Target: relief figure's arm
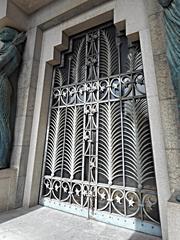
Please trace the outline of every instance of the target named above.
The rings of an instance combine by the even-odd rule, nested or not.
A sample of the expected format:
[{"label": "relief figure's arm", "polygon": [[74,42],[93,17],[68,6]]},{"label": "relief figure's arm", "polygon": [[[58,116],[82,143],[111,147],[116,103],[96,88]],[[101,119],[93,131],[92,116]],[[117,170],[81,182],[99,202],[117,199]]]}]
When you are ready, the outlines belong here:
[{"label": "relief figure's arm", "polygon": [[11,45],[13,46],[10,46],[4,54],[0,55],[0,71],[1,71],[3,67],[7,65],[17,54],[17,50],[15,46]]}]

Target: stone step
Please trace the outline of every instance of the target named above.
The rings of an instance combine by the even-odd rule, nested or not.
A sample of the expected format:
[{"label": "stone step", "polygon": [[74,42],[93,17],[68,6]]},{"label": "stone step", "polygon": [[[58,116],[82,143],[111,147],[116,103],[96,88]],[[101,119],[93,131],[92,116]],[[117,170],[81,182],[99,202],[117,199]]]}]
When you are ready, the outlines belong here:
[{"label": "stone step", "polygon": [[92,220],[88,220],[84,218],[73,215],[56,210],[44,207],[39,206],[29,209],[19,209],[10,211],[6,213],[0,214],[0,240],[41,240],[112,240],[160,240],[160,238],[136,232],[131,230],[125,229],[102,223]]}]

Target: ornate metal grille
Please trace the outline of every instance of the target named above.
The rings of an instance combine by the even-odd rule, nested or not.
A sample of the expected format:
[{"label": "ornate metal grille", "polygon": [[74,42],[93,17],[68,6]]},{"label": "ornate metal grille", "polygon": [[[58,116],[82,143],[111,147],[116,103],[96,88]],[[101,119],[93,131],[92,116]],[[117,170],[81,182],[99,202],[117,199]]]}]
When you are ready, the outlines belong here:
[{"label": "ornate metal grille", "polygon": [[61,65],[55,68],[48,128],[44,167],[40,202],[45,205],[80,215],[94,218],[99,220],[153,234],[160,235],[160,231],[158,211],[158,205],[153,160],[150,131],[148,116],[143,69],[140,47],[138,42],[130,43],[123,32],[118,34],[112,24],[108,24],[70,38],[69,49],[61,54]]}]

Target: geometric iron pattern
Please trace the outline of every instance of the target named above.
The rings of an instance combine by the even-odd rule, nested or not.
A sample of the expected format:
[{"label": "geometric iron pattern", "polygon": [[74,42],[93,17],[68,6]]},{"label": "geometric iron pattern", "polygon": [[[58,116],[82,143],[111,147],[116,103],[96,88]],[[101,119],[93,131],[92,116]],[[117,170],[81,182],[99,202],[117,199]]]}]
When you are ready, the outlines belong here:
[{"label": "geometric iron pattern", "polygon": [[108,24],[90,30],[73,37],[69,41],[69,49],[61,53],[61,65],[55,66],[49,117],[41,194],[41,200],[46,199],[70,206],[76,206],[76,209],[86,210],[89,217],[98,213],[107,213],[111,216],[140,219],[141,223],[148,222],[159,224],[158,203],[153,159],[150,130],[142,60],[139,42],[130,43],[123,32],[117,33],[114,25]]}]

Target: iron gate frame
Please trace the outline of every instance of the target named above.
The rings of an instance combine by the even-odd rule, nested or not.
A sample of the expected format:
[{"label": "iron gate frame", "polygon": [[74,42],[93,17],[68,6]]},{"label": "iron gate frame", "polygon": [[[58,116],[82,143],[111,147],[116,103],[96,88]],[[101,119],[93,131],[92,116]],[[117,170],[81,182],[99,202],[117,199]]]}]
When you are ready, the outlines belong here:
[{"label": "iron gate frame", "polygon": [[[96,205],[95,209],[93,204],[95,198],[96,204],[97,204],[97,196],[98,192],[96,190],[95,193],[96,197],[91,194],[89,194],[87,202],[89,207],[85,208],[71,203],[58,201],[54,199],[43,197],[43,186],[44,180],[42,180],[41,188],[40,193],[40,199],[39,201],[42,205],[61,210],[67,212],[75,214],[81,216],[90,218],[111,224],[127,228],[134,229],[134,230],[151,234],[158,236],[161,236],[161,231],[160,224],[151,222],[143,221],[140,219],[133,217],[127,217],[122,216],[112,213],[110,214],[104,211],[102,212],[97,210],[97,206]],[[45,149],[42,179],[44,178],[44,174],[46,166],[46,157],[47,153],[49,132],[51,117],[51,111],[53,103],[53,96],[55,96],[54,90],[55,76],[55,72],[54,70],[51,95],[49,116],[48,117],[48,124]],[[142,96],[135,96],[128,98],[123,99],[121,92],[119,98],[105,100],[108,104],[111,102],[120,102],[120,105],[124,101],[131,99],[134,101],[137,99],[146,98],[146,95]],[[121,65],[119,62],[119,74],[108,76],[108,80],[111,79],[118,79],[120,83],[120,89],[122,86],[122,78],[127,75],[127,72],[123,73],[121,71]],[[98,188],[98,183],[94,184],[89,177],[89,181],[85,181],[77,180],[74,182],[81,184],[85,184],[90,188],[94,187]],[[94,30],[88,31],[71,38],[70,43],[70,47],[66,54],[72,51],[73,40],[85,34]],[[87,105],[97,104],[99,108],[100,101],[89,102],[83,101],[85,102],[82,104],[71,105],[74,106],[84,106],[84,110]],[[118,51],[118,61],[120,61],[120,48],[121,42],[120,40],[121,36],[125,36],[123,31],[117,38],[119,40]],[[98,147],[98,143],[96,146],[96,167],[95,169],[97,175],[98,173]],[[110,186],[106,184],[101,183],[100,186],[101,187],[121,189],[119,185],[115,186],[115,185]],[[92,87],[94,82],[95,83],[102,81],[107,78],[107,76],[103,78],[99,77],[95,80],[91,80]],[[130,187],[122,187],[122,191],[136,191],[137,189]],[[99,30],[108,27],[112,25],[112,23],[108,23],[108,24],[95,28]],[[131,75],[140,73],[143,74],[143,69],[129,73]],[[88,83],[86,75],[85,80],[79,83],[80,85]],[[68,84],[68,87],[74,86],[78,86],[78,82],[74,84]],[[85,141],[83,141],[83,150],[85,147]],[[62,55],[63,63],[65,55]],[[83,128],[83,135],[85,130],[85,125]],[[91,176],[90,170],[87,175]],[[134,84],[134,82],[130,82],[127,84]],[[121,111],[121,118],[123,118],[123,114]],[[65,178],[61,178],[61,180],[68,180]],[[98,141],[99,133],[96,136]],[[132,44],[130,47],[131,48],[135,47]],[[89,160],[89,169],[91,164]],[[49,176],[49,179],[52,179],[52,176]],[[154,193],[152,190],[151,192],[152,196]],[[144,207],[139,205],[140,209]],[[66,87],[66,85],[63,85],[62,88]],[[67,106],[63,106],[66,107],[72,107],[69,105]],[[98,113],[100,109],[96,109]],[[82,123],[85,124],[85,119]],[[124,123],[121,121],[121,125]],[[54,177],[55,180],[58,177]],[[128,200],[124,198],[124,201]],[[84,159],[83,163],[86,161]],[[122,176],[125,177],[125,174]],[[99,53],[98,56],[99,59]],[[98,92],[99,95],[99,89]],[[60,96],[55,97],[61,97]],[[103,103],[103,101],[100,102]],[[122,112],[122,106],[121,107]]]}]

